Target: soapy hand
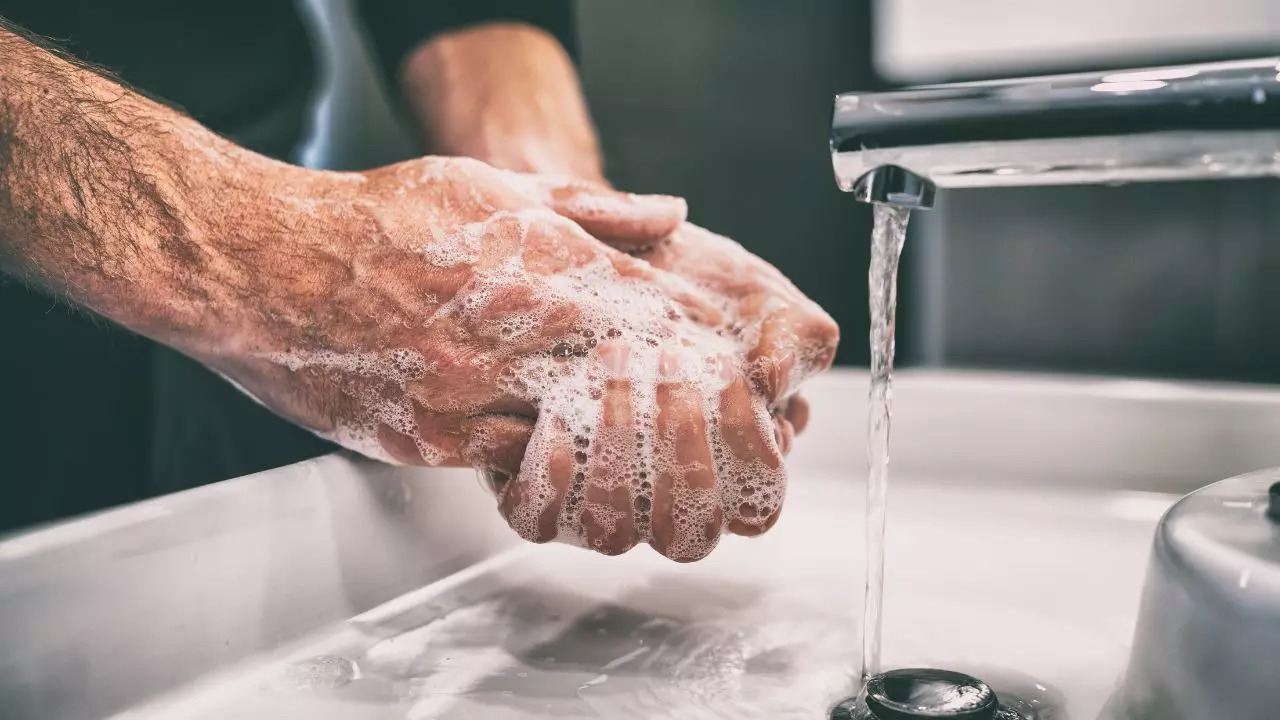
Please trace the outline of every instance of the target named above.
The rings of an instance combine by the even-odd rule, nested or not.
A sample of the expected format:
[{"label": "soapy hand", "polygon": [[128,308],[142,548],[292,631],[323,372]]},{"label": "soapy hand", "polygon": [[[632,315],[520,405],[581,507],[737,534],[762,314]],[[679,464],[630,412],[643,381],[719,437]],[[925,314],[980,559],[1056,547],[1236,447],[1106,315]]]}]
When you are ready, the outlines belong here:
[{"label": "soapy hand", "polygon": [[[774,302],[693,274],[701,286],[602,243],[653,245],[676,230],[685,216],[682,200],[636,195],[498,170],[475,161],[432,157],[358,174],[321,173],[319,186],[284,187],[281,200],[296,209],[296,245],[262,263],[239,327],[251,328],[194,354],[286,417],[365,454],[409,464],[478,466],[489,473],[504,517],[522,537],[539,543],[557,538],[613,555],[644,541],[675,560],[696,560],[711,551],[722,531],[757,535],[775,522],[784,491],[780,433],[770,415],[801,376],[830,361],[830,347],[790,325],[776,327]],[[777,362],[760,348],[788,347]]]},{"label": "soapy hand", "polygon": [[831,367],[838,344],[839,328],[826,312],[806,296],[777,269],[731,240],[690,223],[682,223],[672,235],[654,244],[637,235],[615,239],[613,244],[660,269],[669,271],[694,284],[721,308],[731,328],[748,346],[747,371],[754,388],[770,403],[784,454],[789,451],[794,435],[803,431],[809,419],[808,403],[797,393],[804,380]]}]

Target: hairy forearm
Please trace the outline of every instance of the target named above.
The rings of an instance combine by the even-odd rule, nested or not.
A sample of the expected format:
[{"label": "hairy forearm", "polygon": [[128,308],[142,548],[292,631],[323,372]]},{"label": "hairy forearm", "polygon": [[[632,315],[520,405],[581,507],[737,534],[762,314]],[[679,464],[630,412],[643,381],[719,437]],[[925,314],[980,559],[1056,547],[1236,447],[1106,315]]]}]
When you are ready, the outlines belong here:
[{"label": "hairy forearm", "polygon": [[185,116],[129,90],[108,77],[51,52],[0,25],[0,269],[70,299],[135,330],[167,342],[176,342],[225,322],[229,295],[244,277],[225,247],[256,224],[269,231],[272,221],[245,203],[249,175],[260,174],[263,159],[227,142]]},{"label": "hairy forearm", "polygon": [[413,108],[430,147],[435,153],[476,157],[506,169],[568,175],[595,180],[604,179],[598,142],[572,62],[554,37],[529,25],[493,23],[442,34],[417,47],[405,61],[400,80],[409,105]]}]

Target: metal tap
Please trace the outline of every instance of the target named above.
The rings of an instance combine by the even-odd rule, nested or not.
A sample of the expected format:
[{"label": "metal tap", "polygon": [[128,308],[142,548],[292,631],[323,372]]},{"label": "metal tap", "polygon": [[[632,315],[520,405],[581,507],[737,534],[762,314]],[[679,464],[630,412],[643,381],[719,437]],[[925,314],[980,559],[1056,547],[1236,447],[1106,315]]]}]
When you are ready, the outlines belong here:
[{"label": "metal tap", "polygon": [[1280,56],[1240,61],[927,86],[882,93],[847,93],[836,96],[830,145],[837,184],[863,201],[917,208],[931,207],[936,188],[956,188],[1072,184],[1114,184],[1139,181],[1280,176]]}]

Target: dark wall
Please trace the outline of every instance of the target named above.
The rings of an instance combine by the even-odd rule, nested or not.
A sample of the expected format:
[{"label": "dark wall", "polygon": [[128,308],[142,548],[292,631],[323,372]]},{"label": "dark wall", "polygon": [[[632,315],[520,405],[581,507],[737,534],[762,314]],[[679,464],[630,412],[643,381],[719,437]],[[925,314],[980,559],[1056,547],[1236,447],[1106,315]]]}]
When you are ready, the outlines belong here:
[{"label": "dark wall", "polygon": [[871,86],[869,1],[809,0],[798,4],[763,0],[589,0],[578,3],[584,84],[603,139],[611,180],[628,190],[676,193],[689,199],[692,220],[739,241],[774,264],[833,315],[843,328],[839,362],[866,364],[866,280],[870,212],[834,187],[827,145],[832,97],[837,92]]},{"label": "dark wall", "polygon": [[1280,243],[1275,242],[1280,220],[1280,185],[1267,179],[1147,184],[1126,186],[968,190],[945,193],[937,211],[920,226],[919,244],[928,248],[931,283],[922,293],[924,309],[916,315],[933,332],[925,341],[935,364],[1280,382]]}]

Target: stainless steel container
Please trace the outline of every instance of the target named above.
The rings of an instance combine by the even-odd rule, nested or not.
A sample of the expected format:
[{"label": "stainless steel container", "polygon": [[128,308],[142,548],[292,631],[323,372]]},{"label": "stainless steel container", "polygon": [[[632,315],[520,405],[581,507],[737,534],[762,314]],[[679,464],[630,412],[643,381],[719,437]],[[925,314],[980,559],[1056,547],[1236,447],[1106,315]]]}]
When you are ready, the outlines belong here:
[{"label": "stainless steel container", "polygon": [[1196,720],[1211,718],[1258,720],[1280,717],[1280,485],[1280,469],[1271,469],[1224,480],[1186,496],[1172,507],[1157,527],[1130,663],[1115,714],[1125,719]]}]

